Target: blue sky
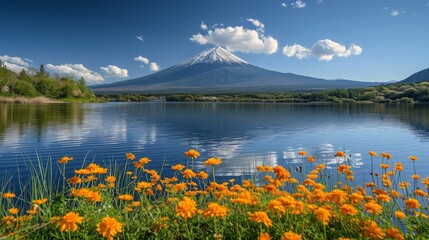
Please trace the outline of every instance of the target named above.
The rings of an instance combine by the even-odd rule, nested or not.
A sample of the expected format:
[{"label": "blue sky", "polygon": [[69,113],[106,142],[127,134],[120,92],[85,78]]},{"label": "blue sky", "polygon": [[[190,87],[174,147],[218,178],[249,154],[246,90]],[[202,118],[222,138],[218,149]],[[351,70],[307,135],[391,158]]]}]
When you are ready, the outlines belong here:
[{"label": "blue sky", "polygon": [[164,0],[148,1],[42,0],[38,1],[2,0],[0,10],[0,57],[8,68],[15,70],[37,68],[43,63],[52,74],[71,75],[77,78],[83,75],[89,84],[108,83],[147,75],[181,62],[214,45],[220,45],[253,65],[272,70],[330,79],[338,78],[365,81],[378,81],[401,80],[415,72],[429,67],[429,0],[269,0],[265,1],[247,0],[208,0],[168,1]]}]

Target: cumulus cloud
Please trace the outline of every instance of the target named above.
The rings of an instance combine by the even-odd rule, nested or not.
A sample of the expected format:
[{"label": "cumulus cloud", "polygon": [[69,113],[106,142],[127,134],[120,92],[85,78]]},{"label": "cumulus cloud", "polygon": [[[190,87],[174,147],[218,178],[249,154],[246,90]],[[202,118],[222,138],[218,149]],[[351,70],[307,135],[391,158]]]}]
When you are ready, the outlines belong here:
[{"label": "cumulus cloud", "polygon": [[154,62],[151,62],[149,66],[149,69],[154,72],[159,71],[160,68],[158,64]]},{"label": "cumulus cloud", "polygon": [[286,45],[283,49],[283,54],[289,57],[296,57],[299,59],[305,58],[311,56],[315,57],[322,61],[328,61],[332,60],[334,56],[341,57],[348,57],[354,55],[359,55],[362,53],[362,49],[360,46],[353,44],[348,48],[340,44],[329,39],[323,39],[325,40],[320,40],[315,43],[311,48],[307,48],[302,46],[298,44],[290,45]]},{"label": "cumulus cloud", "polygon": [[389,15],[394,16],[395,16],[399,15],[399,11],[397,10],[392,10],[391,14]]},{"label": "cumulus cloud", "polygon": [[286,3],[282,3],[281,6],[286,8],[287,6],[287,4]]},{"label": "cumulus cloud", "polygon": [[117,77],[122,78],[129,77],[128,74],[128,70],[126,69],[122,69],[114,65],[109,65],[106,67],[100,67],[100,68],[104,73],[106,77]]},{"label": "cumulus cloud", "polygon": [[140,56],[134,58],[135,61],[142,62],[145,64],[149,64],[149,59],[144,57],[140,55]]},{"label": "cumulus cloud", "polygon": [[2,55],[4,56],[0,56],[0,59],[3,63],[6,68],[17,73],[21,72],[23,70],[28,71],[28,67],[30,67],[30,66],[29,62],[33,62],[29,59],[18,57],[14,57],[6,55]]},{"label": "cumulus cloud", "polygon": [[82,77],[89,83],[100,83],[104,81],[104,78],[98,73],[92,71],[88,69],[82,64],[64,64],[58,65],[47,64],[46,69],[51,72],[55,73],[61,76],[70,76],[75,78],[78,79]]},{"label": "cumulus cloud", "polygon": [[194,35],[189,39],[192,41],[198,43],[202,45],[209,44],[225,47],[229,51],[238,51],[248,53],[260,53],[271,54],[277,51],[278,45],[278,41],[270,36],[265,36],[261,33],[255,30],[245,29],[241,26],[235,26],[237,27],[216,28],[213,30],[209,30],[205,36],[199,33]]},{"label": "cumulus cloud", "polygon": [[205,31],[206,29],[207,31],[208,27],[206,23],[205,22],[201,22],[200,27],[201,29]]},{"label": "cumulus cloud", "polygon": [[136,37],[138,40],[143,42],[144,41],[143,36],[139,35],[141,36],[136,36]]},{"label": "cumulus cloud", "polygon": [[302,8],[306,7],[306,3],[301,0],[298,0],[294,3],[291,4],[295,7],[293,8]]},{"label": "cumulus cloud", "polygon": [[254,26],[258,28],[257,30],[263,33],[264,31],[264,29],[265,25],[263,23],[256,19],[248,18],[247,21],[251,22]]}]

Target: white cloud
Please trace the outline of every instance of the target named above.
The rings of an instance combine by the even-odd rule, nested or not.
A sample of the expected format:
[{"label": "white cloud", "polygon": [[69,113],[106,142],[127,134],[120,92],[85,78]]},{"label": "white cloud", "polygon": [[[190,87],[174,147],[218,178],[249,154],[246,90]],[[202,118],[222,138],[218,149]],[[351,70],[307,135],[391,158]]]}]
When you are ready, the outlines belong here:
[{"label": "white cloud", "polygon": [[106,67],[100,67],[101,70],[105,73],[106,77],[117,77],[122,78],[129,77],[128,74],[128,70],[126,69],[122,69],[114,65],[109,65]]},{"label": "white cloud", "polygon": [[282,3],[281,6],[286,8],[287,6],[287,4],[286,3]]},{"label": "white cloud", "polygon": [[209,30],[206,35],[198,34],[192,36],[190,40],[198,43],[202,45],[211,44],[224,47],[230,51],[238,51],[248,53],[260,53],[271,54],[277,51],[278,45],[277,40],[270,36],[265,36],[259,32],[255,30],[245,29],[241,26],[235,26],[237,27],[216,28],[213,30]]},{"label": "white cloud", "polygon": [[153,72],[159,71],[159,65],[157,63],[153,62],[151,62],[149,66],[149,68],[151,71],[155,71]]},{"label": "white cloud", "polygon": [[306,3],[301,0],[298,0],[294,3],[291,4],[295,7],[293,8],[302,8],[306,7]]},{"label": "white cloud", "polygon": [[344,46],[340,44],[329,39],[323,39],[325,40],[320,40],[315,43],[311,48],[306,48],[298,44],[290,45],[292,46],[286,45],[283,49],[283,54],[289,57],[296,57],[299,59],[305,58],[311,56],[315,57],[322,61],[328,61],[332,60],[334,56],[341,57],[348,57],[354,55],[360,55],[362,52],[362,48],[359,46],[352,43],[348,49]]},{"label": "white cloud", "polygon": [[201,22],[200,27],[201,29],[205,31],[206,29],[207,31],[208,27],[206,23],[205,22]]},{"label": "white cloud", "polygon": [[29,59],[18,57],[13,57],[6,55],[2,55],[4,56],[0,56],[0,60],[3,62],[5,67],[10,70],[17,73],[21,72],[23,70],[28,71],[28,67],[30,67],[30,66],[29,62],[33,62]]},{"label": "white cloud", "polygon": [[149,64],[149,59],[144,57],[140,55],[140,56],[134,58],[135,61],[142,62],[145,64]]},{"label": "white cloud", "polygon": [[395,16],[399,15],[399,11],[397,10],[392,10],[391,14],[389,15],[394,16]]},{"label": "white cloud", "polygon": [[324,0],[318,0],[317,3],[317,4],[321,4],[324,3]]},{"label": "white cloud", "polygon": [[258,28],[257,30],[263,33],[264,31],[264,29],[265,25],[263,23],[256,19],[248,18],[247,21],[251,22],[254,26]]},{"label": "white cloud", "polygon": [[143,42],[144,42],[143,36],[139,35],[141,36],[136,36],[137,39]]},{"label": "white cloud", "polygon": [[47,64],[46,69],[51,72],[59,74],[61,76],[70,76],[75,78],[78,79],[82,77],[89,83],[100,83],[104,81],[104,78],[98,73],[92,71],[88,69],[81,64],[64,64],[58,65]]}]

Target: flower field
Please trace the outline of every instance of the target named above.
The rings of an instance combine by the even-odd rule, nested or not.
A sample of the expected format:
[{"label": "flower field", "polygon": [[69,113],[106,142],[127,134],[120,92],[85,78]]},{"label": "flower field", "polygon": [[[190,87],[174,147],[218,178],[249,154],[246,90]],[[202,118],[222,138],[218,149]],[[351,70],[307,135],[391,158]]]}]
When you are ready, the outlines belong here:
[{"label": "flower field", "polygon": [[[138,158],[132,153],[125,153],[123,168],[111,167],[90,163],[74,171],[74,175],[66,176],[67,162],[78,161],[67,155],[52,165],[58,166],[61,177],[55,180],[45,168],[34,166],[29,183],[20,183],[19,195],[7,184],[0,186],[0,239],[217,239],[276,239],[287,240],[310,239],[429,239],[428,199],[429,177],[420,177],[417,172],[418,158],[412,155],[405,161],[412,161],[414,168],[413,176],[405,176],[402,163],[394,160],[392,154],[369,151],[367,158],[371,168],[370,181],[359,185],[355,182],[353,168],[348,164],[346,153],[336,152],[337,165],[331,169],[303,150],[297,153],[305,164],[297,171],[289,171],[281,166],[258,166],[256,174],[250,179],[244,179],[239,182],[234,179],[223,182],[216,181],[216,167],[223,162],[218,157],[201,160],[199,151],[191,149],[185,153],[184,162],[170,167],[174,174],[170,176],[162,176],[162,171],[158,172],[150,168],[151,160],[146,157]],[[211,171],[198,171],[193,167],[196,161],[204,163]]]}]

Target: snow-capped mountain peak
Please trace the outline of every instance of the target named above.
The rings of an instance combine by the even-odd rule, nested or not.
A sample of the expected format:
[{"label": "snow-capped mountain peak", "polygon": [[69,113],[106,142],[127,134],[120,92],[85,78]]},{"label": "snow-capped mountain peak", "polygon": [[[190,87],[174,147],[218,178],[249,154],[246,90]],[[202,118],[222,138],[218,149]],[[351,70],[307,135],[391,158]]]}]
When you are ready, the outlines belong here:
[{"label": "snow-capped mountain peak", "polygon": [[203,63],[207,63],[211,64],[212,63],[233,64],[248,64],[248,63],[225,49],[221,47],[216,47],[207,50],[200,53],[194,57],[183,62],[182,65],[191,65]]}]

